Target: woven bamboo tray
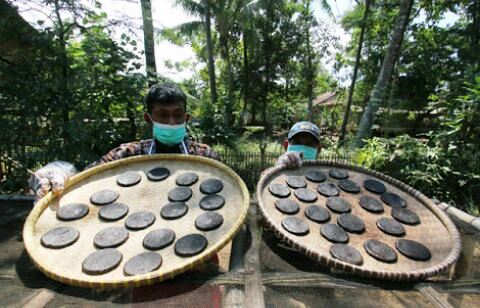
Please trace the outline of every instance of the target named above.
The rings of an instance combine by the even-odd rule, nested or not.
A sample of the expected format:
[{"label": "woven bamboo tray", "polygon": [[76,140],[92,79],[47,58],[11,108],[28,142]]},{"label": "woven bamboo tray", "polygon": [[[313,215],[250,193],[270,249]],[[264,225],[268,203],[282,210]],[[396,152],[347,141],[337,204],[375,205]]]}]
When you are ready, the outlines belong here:
[{"label": "woven bamboo tray", "polygon": [[[458,231],[448,216],[436,207],[431,200],[418,191],[395,179],[380,173],[362,167],[326,160],[321,160],[313,162],[305,162],[301,168],[292,170],[276,167],[265,172],[258,183],[257,190],[258,203],[266,224],[275,232],[276,236],[302,253],[324,265],[363,277],[381,280],[396,280],[400,281],[419,280],[444,272],[458,259],[461,249],[461,241]],[[329,251],[332,244],[320,234],[320,228],[323,224],[314,222],[306,218],[304,211],[307,206],[313,204],[326,208],[326,198],[316,191],[318,184],[305,179],[307,183],[307,188],[317,193],[318,199],[315,203],[305,203],[298,200],[294,195],[294,189],[290,188],[291,194],[288,198],[296,201],[300,206],[300,211],[293,216],[300,218],[308,224],[310,231],[307,235],[301,236],[295,235],[285,230],[281,224],[282,219],[289,215],[281,213],[275,206],[275,201],[279,199],[269,192],[268,186],[273,183],[285,183],[289,175],[303,176],[308,170],[320,170],[327,175],[326,182],[338,184],[339,180],[332,178],[328,173],[331,168],[340,168],[348,171],[349,179],[359,184],[361,191],[357,194],[348,193],[340,189],[339,196],[347,200],[351,205],[351,213],[361,218],[365,225],[365,231],[360,234],[349,233],[349,245],[357,249],[363,259],[363,265],[355,265],[333,258]],[[398,237],[388,235],[382,232],[376,225],[376,221],[382,217],[391,218],[391,207],[382,202],[379,195],[367,191],[362,184],[365,179],[376,179],[383,183],[389,192],[397,194],[407,202],[407,208],[413,211],[420,217],[421,223],[417,225],[404,225],[406,232],[404,236]],[[431,258],[426,261],[415,261],[404,256],[394,247],[397,239],[408,239],[417,241],[428,247],[431,253]],[[398,259],[396,263],[387,263],[379,261],[368,254],[363,246],[366,239],[374,239],[384,242],[396,251]],[[378,199],[383,204],[384,212],[379,214],[368,212],[359,205],[359,199],[362,194]],[[331,216],[329,223],[337,224],[338,214],[330,210]]]},{"label": "woven bamboo tray", "polygon": [[[231,240],[245,219],[249,203],[249,194],[245,184],[236,173],[226,166],[211,159],[194,156],[158,154],[158,155],[138,156],[115,161],[89,169],[71,178],[68,182],[63,195],[55,196],[50,193],[39,201],[29,215],[23,229],[24,242],[29,255],[37,267],[50,278],[70,285],[94,288],[113,288],[138,286],[152,284],[175,276],[205,262]],[[126,218],[131,214],[141,210],[147,210],[155,214],[156,219],[153,225],[145,229],[137,231],[129,230],[129,239],[117,248],[123,255],[120,265],[110,272],[100,275],[87,275],[82,270],[82,262],[90,254],[96,250],[93,241],[94,236],[102,229],[112,226],[124,226]],[[123,271],[125,263],[132,257],[148,250],[141,246],[146,233],[158,228],[171,228],[176,234],[175,242],[184,235],[195,233],[204,235],[208,241],[208,247],[200,254],[190,257],[178,257],[174,251],[174,243],[156,252],[162,256],[163,263],[159,269],[146,274],[135,276],[126,276]],[[195,228],[195,217],[205,212],[199,206],[200,199],[204,196],[199,189],[200,184],[208,178],[215,178],[223,181],[223,189],[218,194],[224,197],[226,205],[215,211],[223,216],[223,224],[217,229],[210,231],[200,231]],[[186,215],[178,219],[172,220],[164,220],[160,214],[161,207],[168,202],[167,192],[176,186],[175,181],[176,177],[185,172],[195,172],[200,179],[190,187],[193,192],[192,198],[186,202],[189,209]],[[117,201],[129,206],[129,212],[124,218],[113,222],[105,222],[99,218],[98,213],[101,207],[90,203],[90,196],[95,192],[106,188],[118,191],[120,196]],[[77,228],[80,232],[80,238],[72,245],[61,249],[52,249],[42,246],[40,237],[48,231],[59,226],[69,226]],[[66,204],[80,202],[89,206],[89,213],[83,218],[72,221],[60,221],[55,216],[58,208]],[[141,183],[131,187],[119,187],[116,182],[117,176],[127,171],[135,171],[141,174]],[[171,175],[160,183],[147,180],[146,172],[155,167],[167,167]]]}]

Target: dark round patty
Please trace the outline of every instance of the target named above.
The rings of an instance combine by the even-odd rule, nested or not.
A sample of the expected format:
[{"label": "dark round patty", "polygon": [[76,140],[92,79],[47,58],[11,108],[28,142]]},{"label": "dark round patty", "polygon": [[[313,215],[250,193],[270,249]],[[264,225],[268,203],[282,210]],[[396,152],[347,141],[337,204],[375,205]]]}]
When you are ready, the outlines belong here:
[{"label": "dark round patty", "polygon": [[294,191],[294,194],[297,198],[298,199],[303,202],[315,202],[317,199],[318,198],[316,193],[306,188],[299,188]]},{"label": "dark round patty", "polygon": [[207,239],[203,235],[199,234],[191,234],[183,237],[176,241],[174,248],[176,254],[183,257],[187,257],[196,255],[200,253],[207,247],[208,243]]},{"label": "dark round patty", "polygon": [[152,250],[156,250],[164,248],[172,244],[176,236],[174,231],[166,228],[161,228],[163,229],[158,229],[150,231],[144,238],[143,242],[143,246],[148,249]]},{"label": "dark round patty", "polygon": [[82,266],[82,271],[87,274],[92,275],[98,275],[106,273],[111,271],[117,267],[121,262],[123,257],[121,253],[117,249],[111,248],[104,249],[98,250],[92,253],[83,261]]},{"label": "dark round patty", "polygon": [[290,215],[295,214],[299,212],[299,207],[298,203],[292,200],[288,199],[277,199],[275,203],[276,208],[281,212],[285,214],[289,214]]},{"label": "dark round patty", "polygon": [[334,196],[338,196],[339,195],[339,191],[335,184],[331,183],[322,183],[317,187],[317,191],[322,195],[328,197]]},{"label": "dark round patty", "polygon": [[128,229],[139,230],[146,228],[153,224],[155,220],[155,216],[153,213],[146,211],[141,211],[132,214],[128,216],[125,222],[125,225]]},{"label": "dark round patty", "polygon": [[405,256],[411,259],[421,261],[425,261],[431,259],[431,254],[428,248],[424,245],[414,240],[401,239],[396,241],[395,245],[397,250]]},{"label": "dark round patty", "polygon": [[351,210],[351,206],[349,202],[344,199],[340,197],[328,197],[326,203],[327,207],[331,210],[337,213],[346,213],[350,211]]},{"label": "dark round patty", "polygon": [[167,219],[177,219],[183,217],[188,211],[188,206],[183,202],[172,202],[163,206],[160,213],[162,218]]},{"label": "dark round patty", "polygon": [[287,185],[283,184],[274,183],[269,185],[269,190],[272,195],[279,198],[285,198],[289,196],[290,194],[290,190]]},{"label": "dark round patty", "polygon": [[120,203],[113,203],[102,207],[99,212],[99,217],[105,220],[112,221],[118,220],[126,216],[129,210],[128,206],[125,205]]},{"label": "dark round patty", "polygon": [[305,173],[305,177],[310,181],[317,183],[318,183],[322,182],[326,180],[326,175],[322,171],[316,170],[310,170]]},{"label": "dark round patty", "polygon": [[191,198],[193,194],[192,190],[188,187],[182,187],[176,187],[173,189],[168,193],[168,197],[169,201],[176,202],[185,202],[189,200]]},{"label": "dark round patty", "polygon": [[405,223],[403,224],[415,225],[420,223],[420,219],[418,215],[414,212],[406,208],[392,208],[391,214],[393,218],[400,222]]},{"label": "dark round patty", "polygon": [[347,171],[343,169],[330,169],[329,171],[329,175],[334,178],[337,179],[345,179],[349,176]]},{"label": "dark round patty", "polygon": [[202,198],[199,203],[200,207],[204,210],[215,210],[219,209],[223,207],[225,203],[225,199],[220,195],[216,194],[211,194],[213,195],[207,195]]},{"label": "dark round patty", "polygon": [[382,203],[378,200],[372,197],[368,196],[361,196],[359,200],[359,202],[360,206],[368,211],[375,213],[380,213],[384,211],[384,209]]},{"label": "dark round patty", "polygon": [[376,259],[383,262],[392,263],[397,261],[397,254],[393,248],[382,242],[374,239],[370,239],[366,241],[365,241],[363,246],[364,246],[365,251],[371,256]]},{"label": "dark round patty", "polygon": [[353,233],[362,233],[365,229],[365,225],[362,219],[352,214],[342,214],[337,217],[337,222],[339,226],[340,226],[347,231]]},{"label": "dark round patty", "polygon": [[140,275],[148,273],[158,269],[162,264],[162,257],[158,253],[152,252],[145,252],[137,255],[133,257],[127,261],[124,267],[124,271],[125,275],[130,276]]},{"label": "dark round patty", "polygon": [[316,205],[310,205],[305,211],[305,216],[311,220],[318,223],[323,223],[329,220],[331,216],[329,211],[326,209],[322,207],[320,207]]},{"label": "dark round patty", "polygon": [[126,216],[128,212],[128,208],[129,207],[124,204],[115,202],[108,205],[102,206],[102,207],[98,213],[98,216],[103,219],[110,221],[113,221],[118,220]]},{"label": "dark round patty", "polygon": [[299,188],[303,188],[307,186],[306,181],[300,176],[289,176],[286,181],[287,185],[295,189]]},{"label": "dark round patty", "polygon": [[124,187],[128,187],[133,186],[137,184],[141,181],[141,175],[137,172],[132,171],[128,171],[118,176],[116,181],[118,185]]},{"label": "dark round patty", "polygon": [[406,207],[407,205],[406,201],[401,197],[396,194],[388,192],[386,192],[381,195],[381,200],[388,205],[392,207]]},{"label": "dark round patty", "polygon": [[382,231],[387,234],[395,236],[401,236],[405,234],[405,230],[402,224],[401,224],[393,219],[383,217],[376,221],[376,223],[377,227]]},{"label": "dark round patty", "polygon": [[94,245],[99,248],[112,248],[117,247],[121,245],[127,241],[129,237],[129,232],[125,228],[121,227],[117,227],[109,227],[97,233],[94,238]]},{"label": "dark round patty", "polygon": [[362,265],[363,263],[363,259],[359,251],[355,248],[351,246],[344,244],[332,244],[329,251],[331,255],[335,258],[344,262],[345,262],[356,265]]},{"label": "dark round patty", "polygon": [[61,220],[68,221],[79,219],[87,215],[89,211],[89,207],[85,204],[79,203],[74,203],[65,205],[59,207],[56,213],[56,215],[57,219]]},{"label": "dark round patty", "polygon": [[331,242],[336,243],[347,243],[349,239],[349,237],[347,233],[340,227],[338,225],[329,223],[324,225],[320,228],[320,231],[321,235]]},{"label": "dark round patty", "polygon": [[90,200],[91,203],[97,205],[104,205],[115,202],[119,197],[119,193],[115,191],[107,189],[103,190],[101,190],[91,195]]},{"label": "dark round patty", "polygon": [[281,222],[283,228],[287,231],[295,235],[299,235],[300,236],[305,235],[309,233],[309,228],[307,224],[301,219],[296,217],[290,217],[292,216],[288,217],[285,217]]},{"label": "dark round patty", "polygon": [[385,192],[386,191],[386,187],[385,186],[382,182],[372,179],[368,179],[363,182],[363,186],[369,191],[377,194],[381,194]]},{"label": "dark round patty", "polygon": [[75,228],[71,227],[58,227],[45,233],[41,238],[41,243],[44,247],[57,249],[66,247],[71,245],[77,241],[81,233]]},{"label": "dark round patty", "polygon": [[205,212],[197,217],[195,221],[195,225],[197,229],[204,231],[208,231],[216,229],[220,227],[223,223],[223,216],[216,212]]},{"label": "dark round patty", "polygon": [[148,179],[152,181],[160,181],[164,180],[170,175],[170,171],[166,168],[162,167],[157,167],[148,171],[147,176]]},{"label": "dark round patty", "polygon": [[343,179],[339,181],[339,187],[343,190],[350,193],[359,193],[360,191],[360,186],[356,183],[350,180],[346,179]]},{"label": "dark round patty", "polygon": [[180,175],[176,178],[176,184],[180,186],[190,186],[194,184],[198,181],[198,175],[192,172],[188,172]]},{"label": "dark round patty", "polygon": [[206,179],[200,186],[200,191],[205,194],[214,194],[219,193],[223,188],[223,182],[217,179]]}]

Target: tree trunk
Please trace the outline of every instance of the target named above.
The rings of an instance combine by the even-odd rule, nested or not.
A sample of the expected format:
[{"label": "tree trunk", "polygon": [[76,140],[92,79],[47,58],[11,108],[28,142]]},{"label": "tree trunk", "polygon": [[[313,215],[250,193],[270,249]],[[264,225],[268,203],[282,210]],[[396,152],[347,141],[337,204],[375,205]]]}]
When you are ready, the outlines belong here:
[{"label": "tree trunk", "polygon": [[144,43],[146,63],[147,79],[149,87],[157,82],[156,65],[155,57],[154,44],[154,32],[152,16],[151,4],[151,0],[141,0],[141,6],[143,23],[144,37]]},{"label": "tree trunk", "polygon": [[385,55],[381,70],[374,88],[371,94],[369,102],[362,116],[356,138],[355,142],[357,146],[363,146],[363,139],[370,137],[375,115],[381,102],[383,101],[388,83],[391,76],[395,60],[400,51],[404,33],[408,24],[410,14],[413,3],[413,0],[401,0],[399,13],[397,16],[393,33],[391,40]]},{"label": "tree trunk", "polygon": [[244,102],[240,119],[241,121],[240,125],[243,126],[246,122],[245,120],[247,112],[249,95],[249,91],[250,79],[249,72],[248,51],[248,45],[246,36],[246,32],[244,32],[243,35],[243,64],[244,68],[243,81],[243,96]]},{"label": "tree trunk", "polygon": [[61,17],[60,10],[60,6],[58,1],[54,1],[55,11],[56,16],[59,30],[58,31],[58,42],[60,50],[60,59],[61,75],[60,86],[58,96],[61,104],[62,118],[62,130],[63,148],[65,152],[64,157],[68,158],[68,148],[69,150],[68,142],[69,138],[68,133],[68,127],[70,119],[69,115],[70,105],[70,99],[68,93],[69,92],[68,85],[68,62],[66,50],[66,39],[65,26]]},{"label": "tree trunk", "polygon": [[[306,31],[307,56],[307,64],[306,62],[307,68],[307,88],[308,108],[308,112],[307,119],[309,122],[313,122],[313,90],[314,74],[312,64],[311,42],[310,41],[310,24],[307,24]],[[310,0],[307,3],[307,14],[310,14]]]},{"label": "tree trunk", "polygon": [[361,58],[361,54],[366,26],[367,19],[370,5],[370,0],[365,0],[365,8],[358,45],[356,56],[356,58],[353,75],[348,97],[347,104],[345,110],[339,138],[339,146],[343,145],[345,137],[346,132],[346,128],[348,121],[354,90]]},{"label": "tree trunk", "polygon": [[217,91],[216,82],[215,67],[213,49],[213,44],[211,36],[211,15],[209,1],[207,0],[205,2],[205,29],[207,46],[208,60],[208,69],[210,89],[211,102],[215,105],[217,101]]},{"label": "tree trunk", "polygon": [[226,63],[227,75],[227,97],[224,110],[225,112],[225,125],[227,129],[233,126],[232,108],[233,104],[233,76],[231,62],[229,49],[228,42],[227,33],[220,33],[220,42],[222,50],[222,56]]}]

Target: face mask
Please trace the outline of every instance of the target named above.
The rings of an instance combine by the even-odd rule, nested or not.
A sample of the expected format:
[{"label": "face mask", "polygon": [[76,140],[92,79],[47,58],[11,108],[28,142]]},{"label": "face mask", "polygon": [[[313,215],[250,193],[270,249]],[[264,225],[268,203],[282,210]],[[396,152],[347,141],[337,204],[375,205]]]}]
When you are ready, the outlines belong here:
[{"label": "face mask", "polygon": [[290,145],[289,143],[287,150],[287,152],[302,152],[303,154],[303,159],[306,160],[315,160],[317,156],[318,149],[316,148],[311,147],[303,145]]},{"label": "face mask", "polygon": [[186,134],[186,124],[185,122],[181,124],[175,125],[171,125],[159,123],[152,120],[153,126],[153,136],[160,142],[166,145],[171,146],[178,144],[185,138]]}]

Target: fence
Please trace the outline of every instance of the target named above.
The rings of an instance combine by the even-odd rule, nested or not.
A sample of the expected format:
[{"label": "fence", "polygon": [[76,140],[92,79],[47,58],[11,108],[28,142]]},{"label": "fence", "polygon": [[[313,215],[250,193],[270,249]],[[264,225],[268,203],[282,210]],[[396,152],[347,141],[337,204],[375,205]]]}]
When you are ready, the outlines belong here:
[{"label": "fence", "polygon": [[[36,170],[48,162],[56,159],[51,153],[47,153],[41,149],[37,148],[14,146],[16,147],[0,147],[0,193],[6,194],[24,192],[27,188],[26,186],[29,175],[26,169]],[[219,153],[222,162],[234,170],[243,180],[251,192],[255,191],[256,184],[260,177],[261,172],[268,168],[273,167],[277,159],[283,152],[279,151],[275,152],[267,152],[260,147],[260,151],[251,151],[247,152],[226,148]],[[341,154],[324,152],[320,154],[319,159],[326,159],[347,162],[351,161],[350,155],[345,153]]]}]

